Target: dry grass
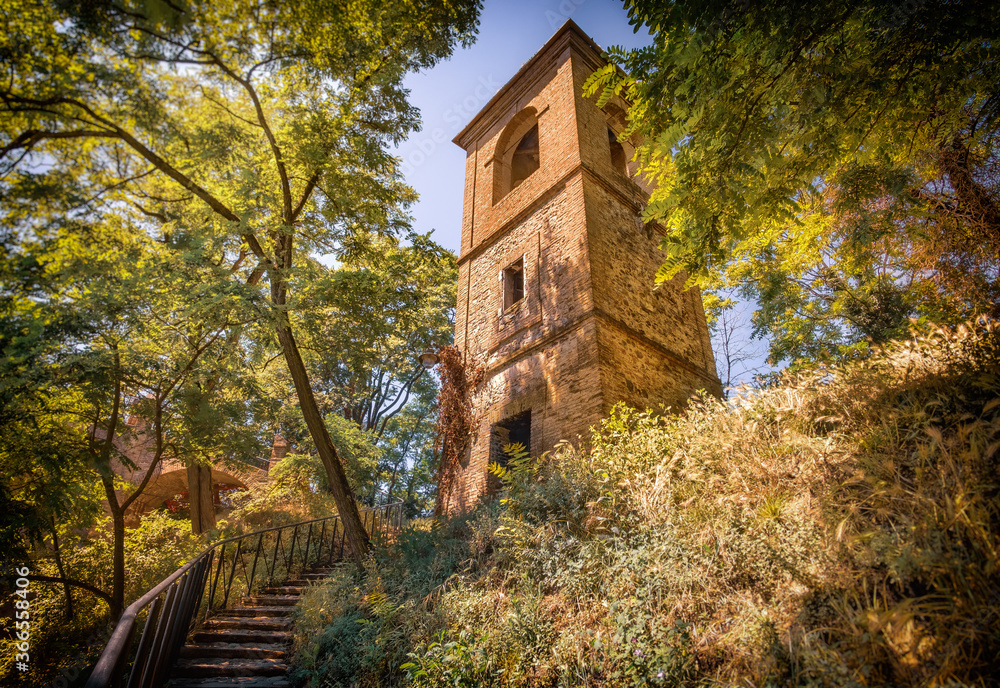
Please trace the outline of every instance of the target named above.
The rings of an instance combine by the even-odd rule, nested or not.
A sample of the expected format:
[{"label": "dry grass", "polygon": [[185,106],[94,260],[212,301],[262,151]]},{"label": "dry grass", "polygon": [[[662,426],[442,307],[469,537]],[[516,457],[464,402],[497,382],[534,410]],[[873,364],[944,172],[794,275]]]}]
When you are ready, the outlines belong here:
[{"label": "dry grass", "polygon": [[[813,370],[729,402],[709,400],[694,403],[683,418],[618,409],[596,434],[591,452],[564,447],[541,462],[538,473],[514,477],[503,510],[495,505],[448,532],[422,533],[423,543],[384,561],[378,572],[330,590],[348,612],[370,621],[388,660],[355,668],[360,684],[481,685],[761,685],[869,686],[996,685],[1000,652],[1000,334],[991,323],[954,331],[934,330],[914,340],[840,367]],[[377,613],[363,601],[377,587],[395,607]],[[327,677],[320,663],[304,676],[318,686]],[[408,652],[412,664],[405,673],[392,664]],[[426,575],[428,561],[441,576]]]}]

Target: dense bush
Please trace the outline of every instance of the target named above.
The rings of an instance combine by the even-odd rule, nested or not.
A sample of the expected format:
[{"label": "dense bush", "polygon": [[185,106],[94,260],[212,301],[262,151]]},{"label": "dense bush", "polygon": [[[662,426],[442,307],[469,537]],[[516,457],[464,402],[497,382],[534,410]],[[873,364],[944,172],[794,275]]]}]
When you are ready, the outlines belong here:
[{"label": "dense bush", "polygon": [[252,484],[248,489],[235,492],[230,498],[233,505],[232,509],[219,524],[227,536],[331,515],[336,512],[336,505],[326,483],[326,473],[317,454],[288,454],[271,469],[267,480]]},{"label": "dense bush", "polygon": [[1000,332],[990,323],[956,331],[936,330],[862,360],[804,372],[728,402],[711,399],[693,401],[684,416],[661,416],[618,408],[596,433],[587,452],[567,446],[509,475],[503,500],[437,528],[415,523],[361,575],[348,570],[311,592],[299,610],[299,681],[309,685],[704,685],[916,686],[953,684],[996,685],[1000,652],[1000,470]]},{"label": "dense bush", "polygon": [[[87,670],[96,660],[110,635],[110,616],[108,604],[81,588],[71,588],[73,614],[69,616],[63,585],[33,581],[30,585],[30,672],[25,675],[14,670],[14,637],[4,632],[13,630],[14,613],[0,615],[3,636],[0,640],[0,684],[4,679],[24,685],[81,685]],[[162,512],[152,512],[143,516],[136,528],[126,528],[126,602],[133,601],[204,548],[206,540],[192,534],[189,521],[175,519]],[[110,522],[105,518],[88,532],[80,533],[63,543],[61,550],[67,577],[106,591],[111,589],[112,569],[112,543]],[[27,564],[32,574],[57,577],[58,573],[51,551],[40,546]],[[3,591],[2,599],[8,604],[12,599],[9,588]]]},{"label": "dense bush", "polygon": [[[192,535],[190,521],[160,510],[144,514],[135,528],[126,528],[125,549],[126,605],[136,599],[217,540],[263,528],[329,515],[336,512],[331,495],[322,491],[318,477],[326,477],[314,456],[289,455],[272,472],[271,479],[256,483],[232,496],[234,508],[218,522],[218,527],[202,535]],[[63,585],[49,582],[32,582],[30,604],[30,673],[18,673],[14,664],[15,656],[13,577],[0,580],[0,629],[0,686],[12,682],[21,685],[81,685],[103,649],[113,627],[107,603],[81,588],[71,588],[73,615],[69,614]],[[91,528],[65,533],[60,549],[67,577],[106,591],[111,590],[113,546],[110,521],[104,517]],[[34,575],[59,576],[50,542],[39,543],[26,564]]]}]

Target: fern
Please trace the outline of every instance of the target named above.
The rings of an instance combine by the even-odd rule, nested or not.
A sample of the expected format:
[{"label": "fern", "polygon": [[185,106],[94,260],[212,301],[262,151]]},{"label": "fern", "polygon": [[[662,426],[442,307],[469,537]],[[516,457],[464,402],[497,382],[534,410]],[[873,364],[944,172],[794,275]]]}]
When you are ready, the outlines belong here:
[{"label": "fern", "polygon": [[519,479],[532,475],[537,471],[538,462],[532,458],[522,443],[504,444],[503,451],[509,458],[506,466],[496,462],[491,462],[488,467],[489,472],[501,480],[506,487]]}]

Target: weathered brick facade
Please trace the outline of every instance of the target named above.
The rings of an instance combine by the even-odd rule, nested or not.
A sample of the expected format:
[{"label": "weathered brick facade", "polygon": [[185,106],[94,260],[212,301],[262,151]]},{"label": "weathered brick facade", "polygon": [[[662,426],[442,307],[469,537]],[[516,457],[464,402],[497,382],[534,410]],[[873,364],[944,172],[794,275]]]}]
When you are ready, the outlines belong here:
[{"label": "weathered brick facade", "polygon": [[[721,394],[699,292],[682,290],[680,281],[654,289],[654,274],[662,259],[657,234],[638,220],[649,189],[622,167],[634,152],[627,142],[616,158],[607,132],[621,132],[624,103],[611,103],[603,110],[581,95],[583,81],[602,64],[599,47],[570,21],[500,91],[454,140],[468,152],[459,277],[456,344],[465,355],[486,365],[486,381],[474,399],[479,425],[477,438],[461,464],[449,495],[440,495],[442,509],[449,513],[470,509],[488,490],[487,467],[490,458],[491,430],[506,434],[501,424],[530,412],[530,452],[538,456],[561,440],[578,441],[619,401],[636,407],[679,406],[698,388]],[[518,141],[537,123],[537,169],[511,189],[512,174],[516,178]],[[523,298],[504,309],[504,269],[523,261]]]}]

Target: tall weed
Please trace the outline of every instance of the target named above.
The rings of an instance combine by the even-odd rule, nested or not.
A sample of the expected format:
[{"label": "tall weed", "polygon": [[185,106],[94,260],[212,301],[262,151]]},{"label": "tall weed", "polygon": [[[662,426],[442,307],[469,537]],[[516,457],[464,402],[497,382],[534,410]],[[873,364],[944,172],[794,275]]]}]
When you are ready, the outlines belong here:
[{"label": "tall weed", "polygon": [[730,401],[694,399],[682,417],[616,408],[584,450],[566,445],[526,469],[505,476],[503,500],[436,529],[425,523],[406,532],[363,576],[349,573],[312,593],[300,613],[309,615],[317,603],[332,611],[300,635],[301,681],[312,685],[772,685],[855,686],[996,685],[1000,652],[1000,333],[992,322],[952,330],[932,329],[908,342],[843,365],[804,371]]}]

